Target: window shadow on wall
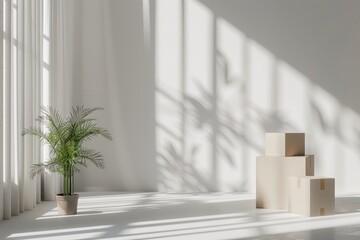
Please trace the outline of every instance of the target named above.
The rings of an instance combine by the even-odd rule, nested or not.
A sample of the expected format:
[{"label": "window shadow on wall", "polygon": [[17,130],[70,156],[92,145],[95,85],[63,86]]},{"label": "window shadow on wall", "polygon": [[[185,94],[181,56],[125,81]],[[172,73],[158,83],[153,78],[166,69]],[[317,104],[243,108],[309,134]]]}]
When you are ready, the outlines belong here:
[{"label": "window shadow on wall", "polygon": [[[188,0],[169,1],[159,0],[155,4],[155,94],[156,146],[158,170],[158,186],[161,191],[255,191],[255,157],[264,153],[264,133],[281,131],[306,132],[306,152],[316,154],[316,167],[315,174],[335,177],[338,191],[347,191],[359,189],[351,183],[359,177],[355,170],[359,168],[359,114],[353,104],[349,105],[343,88],[337,93],[331,83],[338,81],[336,77],[329,79],[330,88],[325,87],[323,78],[329,75],[315,75],[313,69],[303,62],[306,57],[310,58],[319,52],[302,52],[301,38],[291,44],[293,52],[288,53],[289,44],[275,45],[271,36],[282,36],[285,29],[276,28],[276,23],[266,23],[262,25],[260,20],[254,22],[253,18],[265,10],[260,6],[248,2],[230,1],[223,2]],[[272,21],[286,21],[287,15],[272,17]],[[263,34],[257,33],[270,24],[274,27]],[[294,21],[294,26],[303,28],[301,32],[309,28]],[[309,34],[321,38],[322,34],[313,34],[310,26]],[[300,60],[294,62],[294,55],[300,55]],[[336,45],[331,41],[332,46],[341,49],[342,45]],[[237,17],[237,10],[241,9],[242,15]],[[319,72],[328,71],[326,65]],[[270,7],[274,14],[279,10]],[[296,10],[293,5],[289,12]],[[315,45],[322,42],[315,41]]]}]

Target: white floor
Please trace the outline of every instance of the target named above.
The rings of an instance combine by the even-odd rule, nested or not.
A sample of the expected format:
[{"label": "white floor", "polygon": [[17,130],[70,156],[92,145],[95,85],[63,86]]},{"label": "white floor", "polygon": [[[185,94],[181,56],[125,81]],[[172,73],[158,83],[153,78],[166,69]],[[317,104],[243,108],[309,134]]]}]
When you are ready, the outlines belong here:
[{"label": "white floor", "polygon": [[162,239],[166,240],[181,239],[209,240],[216,239],[317,239],[331,240],[335,239],[348,240],[360,240],[360,194],[338,196],[336,202],[337,215],[311,218],[302,217],[282,211],[255,209],[254,195],[226,193],[199,194],[172,194],[150,193],[82,193],[80,198],[78,215],[58,217],[55,202],[43,202],[35,210],[23,213],[19,216],[13,217],[11,221],[0,222],[0,239],[21,239],[25,240],[34,239],[125,239]]}]

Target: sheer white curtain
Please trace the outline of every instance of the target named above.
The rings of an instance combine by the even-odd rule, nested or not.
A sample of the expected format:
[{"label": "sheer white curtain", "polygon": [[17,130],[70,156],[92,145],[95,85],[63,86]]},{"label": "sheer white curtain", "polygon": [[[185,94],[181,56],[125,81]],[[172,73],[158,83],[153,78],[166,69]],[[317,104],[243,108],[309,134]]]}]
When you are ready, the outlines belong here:
[{"label": "sheer white curtain", "polygon": [[2,102],[1,107],[2,119],[1,132],[2,136],[1,143],[2,158],[0,160],[0,195],[0,219],[9,219],[13,216],[32,208],[43,199],[52,200],[58,188],[56,178],[45,175],[40,176],[33,180],[29,179],[29,169],[33,163],[47,160],[48,149],[43,147],[37,138],[30,136],[21,136],[24,127],[37,126],[35,119],[40,113],[40,106],[47,105],[64,106],[63,102],[58,100],[63,93],[58,93],[51,94],[51,89],[57,89],[58,83],[50,84],[54,80],[59,80],[60,73],[64,68],[53,66],[52,62],[61,62],[61,56],[54,57],[56,53],[61,52],[63,48],[63,30],[59,29],[61,20],[60,16],[63,12],[62,1],[52,0],[3,0],[1,3],[3,27],[2,70]]}]

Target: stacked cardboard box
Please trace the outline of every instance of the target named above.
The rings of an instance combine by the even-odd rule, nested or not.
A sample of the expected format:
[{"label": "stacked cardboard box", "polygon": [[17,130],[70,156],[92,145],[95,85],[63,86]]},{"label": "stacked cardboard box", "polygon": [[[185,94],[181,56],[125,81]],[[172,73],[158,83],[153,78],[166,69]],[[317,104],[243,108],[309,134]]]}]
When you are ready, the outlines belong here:
[{"label": "stacked cardboard box", "polygon": [[305,154],[305,134],[303,133],[266,133],[265,138],[266,145],[265,150],[265,155],[268,156],[304,156]]},{"label": "stacked cardboard box", "polygon": [[256,193],[256,204],[257,208],[286,209],[288,209],[288,178],[291,176],[314,176],[314,158],[311,156],[295,156],[287,157],[263,156],[257,157],[256,172],[257,176]]},{"label": "stacked cardboard box", "polygon": [[291,177],[290,180],[290,196],[289,194],[290,202],[289,211],[296,214],[307,216],[319,216],[330,215],[334,214],[335,204],[335,190],[334,186],[335,182],[334,178],[314,177]]},{"label": "stacked cardboard box", "polygon": [[305,133],[266,133],[265,140],[266,144],[265,149],[265,156],[261,156],[257,157],[256,166],[256,208],[288,209],[289,202],[288,197],[288,178],[292,176],[314,176],[314,156],[312,155],[305,156]]},{"label": "stacked cardboard box", "polygon": [[[333,179],[317,177],[305,177],[308,176],[314,176],[314,155],[305,155],[305,133],[267,133],[265,137],[266,146],[265,147],[265,156],[258,156],[256,162],[256,208],[266,208],[290,210],[295,213],[302,214],[307,216],[326,215],[333,213],[334,191]],[[326,191],[318,192],[315,186],[317,181],[327,185]],[[304,181],[303,188],[299,187],[298,182]],[[296,187],[293,179],[290,177],[296,177]],[[317,204],[320,202],[325,202],[328,204]]]}]

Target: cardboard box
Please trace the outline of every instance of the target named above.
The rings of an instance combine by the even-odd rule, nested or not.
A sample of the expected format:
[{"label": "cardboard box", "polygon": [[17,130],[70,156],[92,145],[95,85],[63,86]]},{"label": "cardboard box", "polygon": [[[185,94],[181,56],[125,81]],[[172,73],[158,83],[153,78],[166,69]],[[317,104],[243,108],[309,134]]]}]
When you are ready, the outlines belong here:
[{"label": "cardboard box", "polygon": [[314,155],[310,155],[306,156],[281,157],[273,156],[258,156],[256,162],[256,208],[262,208],[283,209],[288,210],[289,200],[288,188],[289,186],[289,177],[294,176],[314,176]]},{"label": "cardboard box", "polygon": [[305,134],[303,133],[266,133],[265,138],[266,145],[265,148],[265,155],[268,156],[304,156],[305,154]]},{"label": "cardboard box", "polygon": [[313,177],[289,177],[289,211],[293,213],[305,216],[318,216],[331,215],[335,213],[335,178]]}]

